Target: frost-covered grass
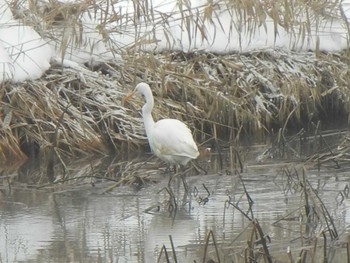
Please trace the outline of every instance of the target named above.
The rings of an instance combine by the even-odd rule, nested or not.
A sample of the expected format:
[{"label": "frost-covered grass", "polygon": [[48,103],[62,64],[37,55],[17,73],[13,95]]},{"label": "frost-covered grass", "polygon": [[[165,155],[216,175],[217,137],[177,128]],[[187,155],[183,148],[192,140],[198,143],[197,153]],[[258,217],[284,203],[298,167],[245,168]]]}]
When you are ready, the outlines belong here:
[{"label": "frost-covered grass", "polygon": [[273,130],[285,133],[289,130],[296,130],[309,124],[321,120],[326,122],[327,118],[343,120],[349,115],[349,73],[348,60],[338,55],[322,54],[317,58],[313,52],[305,53],[295,53],[271,50],[223,55],[175,52],[162,54],[139,53],[125,57],[122,63],[105,63],[94,71],[71,63],[68,69],[56,64],[39,80],[3,85],[2,111],[3,121],[2,155],[5,161],[14,155],[33,154],[29,149],[46,154],[55,152],[55,156],[66,156],[74,157],[94,153],[120,152],[124,150],[146,145],[143,125],[138,111],[144,102],[135,98],[131,103],[123,105],[123,97],[141,80],[148,82],[152,87],[155,98],[154,118],[158,119],[167,117],[181,119],[190,125],[198,142],[204,142],[213,138],[233,143],[238,141],[244,135],[264,137]]},{"label": "frost-covered grass", "polygon": [[2,112],[3,132],[1,153],[5,161],[13,156],[33,155],[33,151],[61,158],[78,156],[94,152],[105,153],[145,145],[142,123],[136,110],[142,105],[140,100],[127,105],[122,104],[122,97],[140,81],[149,82],[156,97],[155,118],[172,117],[189,123],[199,143],[215,138],[234,143],[244,135],[264,136],[273,130],[282,132],[304,126],[312,121],[325,120],[335,116],[342,120],[349,115],[349,53],[340,51],[348,45],[347,4],[334,1],[230,1],[120,1],[113,4],[109,1],[91,2],[40,2],[10,1],[12,14],[4,11],[4,17],[35,29],[41,40],[46,40],[52,51],[51,67],[40,79],[18,83],[2,82]]}]

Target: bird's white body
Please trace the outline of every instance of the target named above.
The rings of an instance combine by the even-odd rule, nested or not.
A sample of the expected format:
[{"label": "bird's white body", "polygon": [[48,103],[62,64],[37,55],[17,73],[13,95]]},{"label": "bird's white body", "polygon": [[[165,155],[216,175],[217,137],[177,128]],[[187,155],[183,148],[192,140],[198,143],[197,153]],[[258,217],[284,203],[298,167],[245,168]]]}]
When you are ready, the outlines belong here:
[{"label": "bird's white body", "polygon": [[189,129],[185,124],[178,120],[174,119],[163,119],[153,124],[154,128],[150,135],[147,134],[149,143],[152,150],[156,156],[165,161],[172,164],[178,164],[185,165],[192,159],[196,159],[199,153],[196,145],[193,140],[192,135]]},{"label": "bird's white body", "polygon": [[136,87],[134,92],[144,95],[146,102],[142,109],[142,114],[146,132],[150,147],[156,156],[165,161],[171,164],[175,164],[186,165],[191,160],[197,158],[199,154],[198,149],[190,130],[183,122],[175,119],[164,119],[154,122],[152,115],[152,111],[154,104],[152,92],[148,84],[144,83],[139,83]]}]

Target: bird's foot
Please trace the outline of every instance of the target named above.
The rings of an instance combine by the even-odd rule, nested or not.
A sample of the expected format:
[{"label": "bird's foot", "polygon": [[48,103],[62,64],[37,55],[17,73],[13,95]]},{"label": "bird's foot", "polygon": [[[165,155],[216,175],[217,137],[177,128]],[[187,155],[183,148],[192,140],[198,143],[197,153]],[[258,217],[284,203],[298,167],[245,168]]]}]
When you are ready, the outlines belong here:
[{"label": "bird's foot", "polygon": [[177,214],[178,205],[176,199],[176,197],[171,187],[170,186],[162,188],[165,189],[169,195],[168,208],[169,213],[172,218],[175,218],[176,212]]}]

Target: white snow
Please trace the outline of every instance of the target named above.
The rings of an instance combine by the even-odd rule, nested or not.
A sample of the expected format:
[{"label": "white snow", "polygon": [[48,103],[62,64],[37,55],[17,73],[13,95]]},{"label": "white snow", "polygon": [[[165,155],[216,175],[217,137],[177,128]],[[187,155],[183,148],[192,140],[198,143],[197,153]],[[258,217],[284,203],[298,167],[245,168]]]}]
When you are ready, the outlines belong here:
[{"label": "white snow", "polygon": [[6,80],[18,81],[22,81],[26,79],[32,79],[39,78],[50,66],[50,61],[52,53],[51,49],[41,37],[31,27],[22,25],[19,21],[13,19],[12,13],[7,4],[4,0],[0,0],[0,83]]},{"label": "white snow", "polygon": [[[334,51],[344,49],[347,45],[348,33],[344,21],[341,19],[315,21],[311,27],[309,32],[305,32],[306,36],[305,39],[298,34],[299,27],[293,32],[288,32],[278,24],[276,28],[272,19],[267,18],[264,23],[255,27],[254,34],[251,34],[245,21],[240,21],[237,14],[222,5],[213,10],[212,21],[204,20],[203,14],[207,4],[205,0],[192,0],[190,8],[183,6],[183,12],[178,11],[180,8],[175,0],[166,0],[162,1],[153,1],[154,5],[154,21],[148,22],[143,21],[142,12],[139,23],[132,25],[138,29],[127,37],[123,35],[113,34],[112,37],[117,41],[123,42],[127,46],[133,44],[137,38],[147,39],[153,44],[148,44],[141,46],[142,49],[149,50],[156,50],[161,51],[165,49],[180,50],[187,52],[198,50],[221,53],[227,53],[235,51],[248,51],[253,49],[280,48],[291,50],[314,50],[318,47],[321,50]],[[131,16],[136,16],[133,7],[132,0],[119,2],[119,6],[122,14],[127,13]],[[342,4],[346,14],[350,16],[350,0],[345,0]],[[167,14],[167,23],[165,26],[163,22],[162,14]],[[188,15],[191,19],[185,20]],[[304,22],[302,18],[298,18],[300,21]]]},{"label": "white snow", "polygon": [[[239,19],[239,15],[228,9],[218,1],[210,19],[205,19],[203,14],[208,6],[207,0],[191,0],[189,6],[179,4],[187,1],[165,0],[147,0],[148,8],[134,10],[135,5],[132,0],[117,1],[112,7],[107,8],[102,0],[97,9],[88,9],[79,17],[81,34],[78,42],[74,37],[73,28],[65,28],[52,34],[57,34],[56,42],[52,39],[43,39],[31,28],[14,19],[12,14],[5,0],[0,0],[0,83],[5,80],[19,81],[38,78],[49,68],[50,58],[59,58],[63,61],[71,61],[80,64],[87,62],[91,64],[109,60],[121,59],[121,54],[127,50],[143,50],[159,52],[165,50],[181,50],[187,52],[200,50],[210,52],[224,53],[235,52],[246,52],[255,49],[275,48],[300,51],[311,50],[339,51],[347,47],[349,37],[345,22],[341,18],[330,20],[323,19],[315,20],[313,25],[306,33],[306,37],[300,35],[300,28],[288,32],[279,25],[275,26],[272,19],[267,18],[264,23],[255,26],[254,34],[248,29],[249,25]],[[341,2],[346,17],[350,18],[350,0]],[[115,15],[119,17],[115,20],[101,27],[101,21],[109,21]],[[62,49],[61,39],[66,39],[66,48]],[[301,20],[302,14],[295,18]],[[68,64],[62,61],[63,66]]]}]

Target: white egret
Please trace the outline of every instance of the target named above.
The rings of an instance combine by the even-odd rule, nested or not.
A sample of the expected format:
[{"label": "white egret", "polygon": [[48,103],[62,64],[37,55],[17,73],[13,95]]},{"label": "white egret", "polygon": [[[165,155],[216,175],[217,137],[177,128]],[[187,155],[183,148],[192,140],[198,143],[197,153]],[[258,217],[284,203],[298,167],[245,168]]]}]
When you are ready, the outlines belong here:
[{"label": "white egret", "polygon": [[150,86],[145,83],[139,83],[132,92],[128,94],[125,100],[129,100],[134,94],[139,94],[143,95],[146,102],[142,108],[142,115],[146,133],[151,150],[157,157],[170,164],[185,166],[190,160],[197,158],[199,154],[198,149],[190,130],[184,123],[176,119],[162,119],[156,122],[154,120],[152,116],[152,112],[154,105],[154,100]]}]

